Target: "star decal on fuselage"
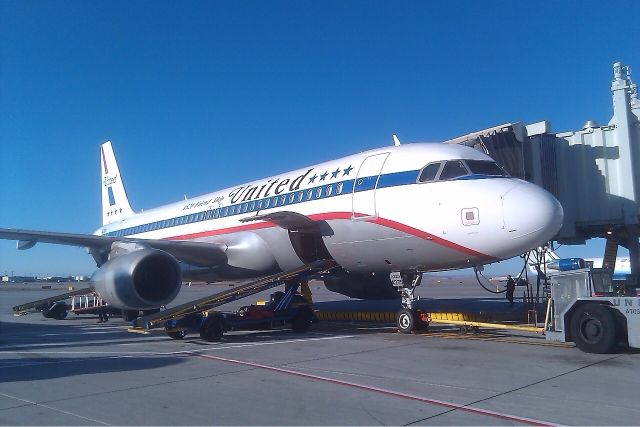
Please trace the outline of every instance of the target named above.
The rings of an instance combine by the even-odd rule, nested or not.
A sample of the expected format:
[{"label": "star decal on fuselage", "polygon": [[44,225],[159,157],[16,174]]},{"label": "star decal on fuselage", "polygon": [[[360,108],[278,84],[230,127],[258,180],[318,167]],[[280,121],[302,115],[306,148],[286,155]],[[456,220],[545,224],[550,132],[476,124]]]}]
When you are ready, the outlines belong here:
[{"label": "star decal on fuselage", "polygon": [[317,177],[318,177],[317,174],[314,174],[313,176],[309,178],[309,183],[314,183]]},{"label": "star decal on fuselage", "polygon": [[348,176],[351,171],[352,169],[353,171],[353,167],[350,164],[349,167],[343,170],[343,176]]},{"label": "star decal on fuselage", "polygon": [[320,181],[324,181],[329,174],[326,170],[321,176],[320,174]]},{"label": "star decal on fuselage", "polygon": [[337,169],[331,173],[331,179],[336,178],[339,173],[341,169],[339,168]]}]

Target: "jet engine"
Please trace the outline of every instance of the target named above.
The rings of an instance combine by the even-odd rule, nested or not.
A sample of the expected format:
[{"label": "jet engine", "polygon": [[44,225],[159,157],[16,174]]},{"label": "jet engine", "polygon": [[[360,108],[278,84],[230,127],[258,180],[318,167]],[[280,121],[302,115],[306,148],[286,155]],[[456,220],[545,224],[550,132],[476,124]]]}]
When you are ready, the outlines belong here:
[{"label": "jet engine", "polygon": [[385,273],[375,274],[364,274],[343,272],[325,276],[322,278],[327,289],[333,292],[339,293],[352,298],[365,299],[397,299],[401,296],[391,282],[389,275]]},{"label": "jet engine", "polygon": [[181,286],[181,272],[177,260],[171,255],[163,251],[152,249],[142,249],[112,258],[93,274],[91,281],[96,292],[111,306],[128,310],[142,310],[155,309],[172,301],[177,295]]}]

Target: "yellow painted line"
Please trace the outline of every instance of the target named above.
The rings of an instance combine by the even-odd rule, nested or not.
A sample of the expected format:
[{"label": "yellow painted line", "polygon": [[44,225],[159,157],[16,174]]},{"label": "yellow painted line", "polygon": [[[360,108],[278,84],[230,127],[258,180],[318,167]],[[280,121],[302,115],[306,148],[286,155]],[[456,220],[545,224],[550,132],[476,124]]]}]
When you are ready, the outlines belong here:
[{"label": "yellow painted line", "polygon": [[133,333],[145,334],[145,335],[150,333],[149,331],[144,329],[145,328],[135,328],[131,327],[133,328],[128,328],[127,331]]},{"label": "yellow painted line", "polygon": [[546,341],[535,341],[532,339],[528,339],[524,338],[520,339],[493,336],[482,333],[476,334],[463,334],[447,332],[440,332],[426,331],[418,335],[428,338],[457,339],[475,340],[519,344],[543,346],[566,348],[572,348],[575,346],[570,343],[565,343]]},{"label": "yellow painted line", "polygon": [[513,325],[504,324],[496,323],[478,322],[472,321],[450,320],[442,320],[432,319],[430,323],[436,323],[457,325],[464,326],[477,327],[481,327],[495,329],[515,330],[531,332],[539,333],[543,332],[544,328],[540,327]]}]

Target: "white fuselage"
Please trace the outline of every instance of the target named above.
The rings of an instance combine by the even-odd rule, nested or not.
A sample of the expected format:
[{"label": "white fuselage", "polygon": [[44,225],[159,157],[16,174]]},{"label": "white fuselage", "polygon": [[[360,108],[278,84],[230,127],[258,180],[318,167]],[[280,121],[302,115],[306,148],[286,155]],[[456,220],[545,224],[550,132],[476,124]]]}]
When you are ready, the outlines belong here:
[{"label": "white fuselage", "polygon": [[[303,215],[318,223],[322,242],[331,256],[346,270],[367,272],[414,270],[423,271],[459,268],[486,263],[518,255],[551,239],[562,225],[562,208],[553,196],[535,185],[510,177],[472,173],[455,177],[418,182],[422,168],[435,162],[464,160],[492,161],[489,157],[472,148],[443,144],[410,144],[372,150],[226,189],[140,213],[101,227],[95,234],[146,239],[193,240],[226,245],[227,264],[248,276],[297,267],[306,261],[292,243],[291,230],[264,220],[242,222],[252,217],[277,212],[292,212]],[[439,173],[444,173],[444,162]]]}]

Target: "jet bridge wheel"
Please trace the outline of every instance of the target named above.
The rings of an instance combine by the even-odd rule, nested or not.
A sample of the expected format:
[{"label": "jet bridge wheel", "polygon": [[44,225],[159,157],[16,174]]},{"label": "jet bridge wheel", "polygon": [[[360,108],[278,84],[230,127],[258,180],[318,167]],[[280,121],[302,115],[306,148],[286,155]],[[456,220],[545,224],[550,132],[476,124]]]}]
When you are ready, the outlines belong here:
[{"label": "jet bridge wheel", "polygon": [[211,342],[216,342],[220,341],[224,333],[224,328],[222,318],[219,316],[208,316],[205,320],[200,331],[200,337],[205,340]]},{"label": "jet bridge wheel", "polygon": [[607,353],[612,350],[617,341],[618,334],[616,321],[612,312],[605,305],[589,303],[578,307],[571,316],[571,332],[572,338],[577,347],[583,351],[591,353]]},{"label": "jet bridge wheel", "polygon": [[396,324],[400,333],[409,334],[416,330],[419,322],[417,313],[413,310],[403,308],[397,313],[396,318]]}]

